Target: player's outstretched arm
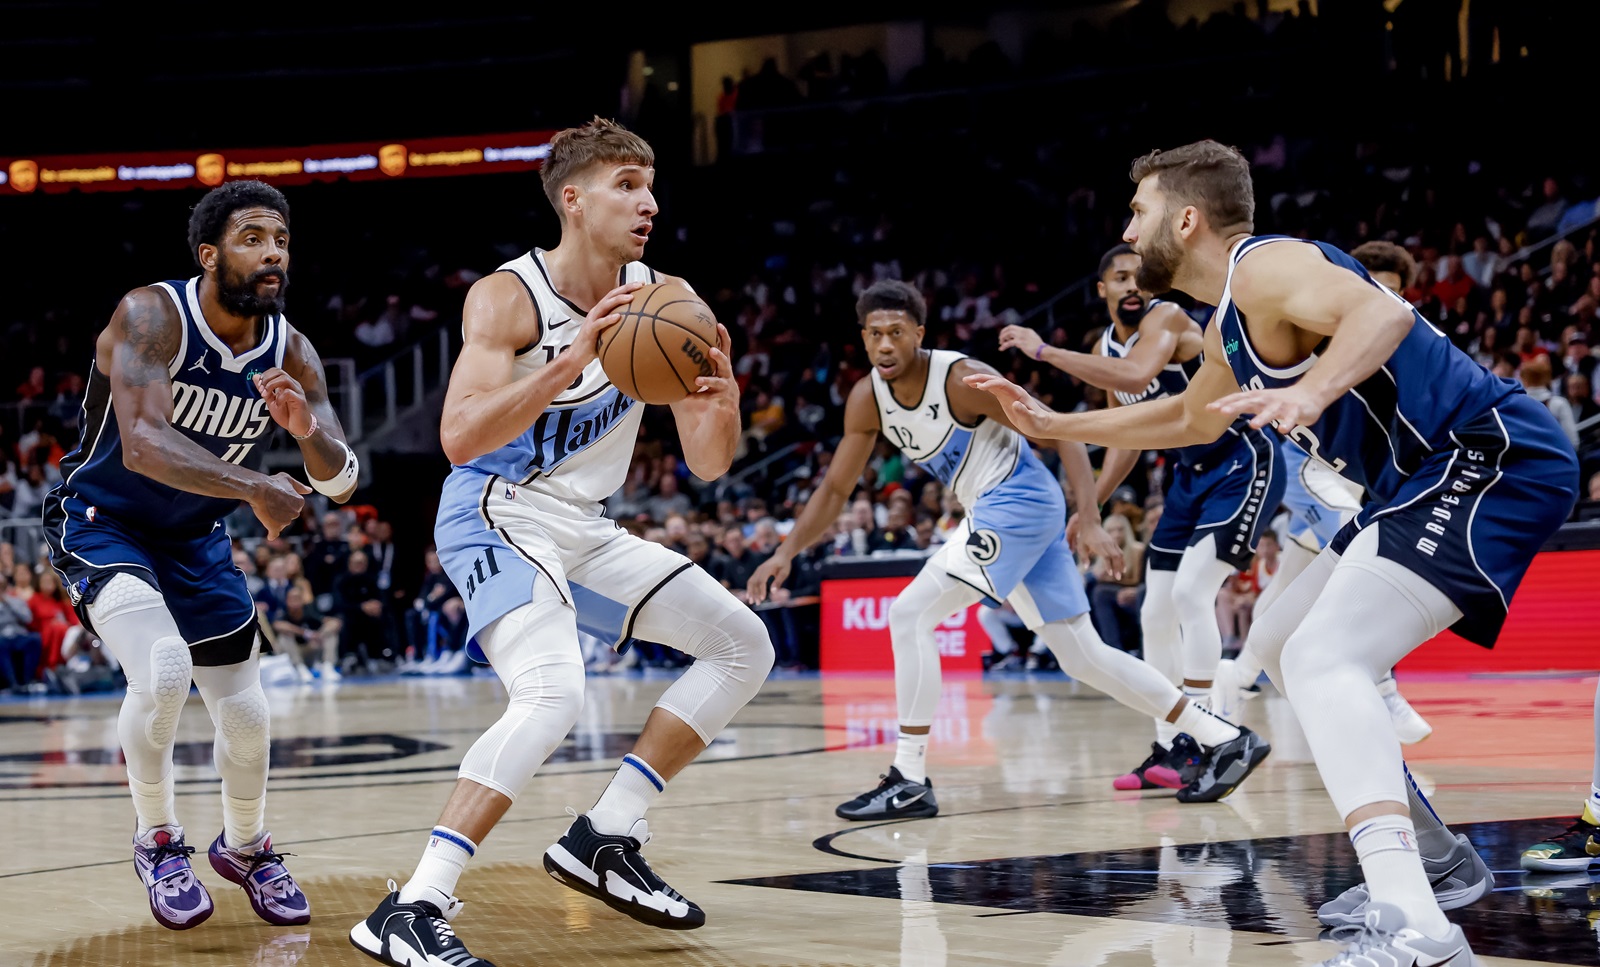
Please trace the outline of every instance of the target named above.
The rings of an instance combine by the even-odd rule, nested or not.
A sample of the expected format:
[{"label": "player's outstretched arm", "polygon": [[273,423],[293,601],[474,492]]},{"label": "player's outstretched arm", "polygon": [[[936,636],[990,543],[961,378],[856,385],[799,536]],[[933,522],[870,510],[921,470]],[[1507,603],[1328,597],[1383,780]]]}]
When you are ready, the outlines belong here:
[{"label": "player's outstretched arm", "polygon": [[679,434],[686,466],[701,480],[711,481],[727,473],[736,453],[741,432],[740,392],[731,363],[731,338],[724,325],[717,323],[717,344],[709,354],[714,370],[712,375],[697,377],[695,390],[684,399],[672,404],[671,409]]},{"label": "player's outstretched arm", "polygon": [[757,604],[768,598],[768,582],[780,587],[787,578],[793,559],[820,539],[829,525],[836,520],[855,489],[866,468],[880,432],[880,426],[870,378],[863,378],[854,385],[846,404],[844,432],[823,479],[801,510],[791,531],[769,559],[759,566],[748,581],[747,594],[751,604]]},{"label": "player's outstretched arm", "polygon": [[1236,266],[1231,283],[1232,298],[1251,325],[1251,335],[1257,342],[1292,347],[1296,360],[1308,356],[1325,336],[1331,339],[1298,382],[1282,389],[1238,390],[1214,402],[1213,410],[1229,417],[1252,413],[1251,425],[1260,428],[1274,423],[1285,429],[1313,424],[1330,404],[1375,373],[1394,353],[1415,323],[1413,311],[1388,290],[1328,261],[1315,246],[1299,244],[1264,245],[1246,254]]},{"label": "player's outstretched arm", "polygon": [[1194,328],[1194,322],[1176,304],[1162,304],[1151,309],[1139,326],[1139,338],[1126,357],[1112,358],[1098,353],[1086,353],[1045,345],[1037,331],[1014,325],[1004,327],[1000,338],[1000,349],[1014,348],[1102,390],[1135,393],[1143,391],[1176,353],[1184,332]]},{"label": "player's outstretched arm", "polygon": [[[1111,562],[1115,573],[1120,575],[1122,564],[1121,548],[1104,532],[1101,522],[1093,467],[1083,443],[1056,438],[1053,442],[1061,457],[1066,478],[1067,492],[1080,523],[1073,535],[1090,554],[1104,557]],[[1018,426],[996,396],[977,389],[967,383],[966,378],[975,375],[999,376],[991,366],[976,359],[965,358],[953,365],[947,380],[946,392],[952,407],[952,415],[970,424],[979,415],[994,419],[1021,433],[1035,444],[1032,436]]]},{"label": "player's outstretched arm", "polygon": [[463,347],[451,372],[440,427],[441,446],[452,464],[461,465],[508,444],[534,422],[560,393],[578,380],[587,364],[596,358],[598,336],[621,319],[618,310],[629,302],[641,283],[629,283],[612,290],[595,305],[583,322],[574,342],[547,364],[516,380],[514,366],[517,352],[539,341],[543,324],[525,287],[512,272],[495,272],[475,282],[469,292],[463,312]]},{"label": "player's outstretched arm", "polygon": [[1094,412],[1063,414],[1053,411],[1002,376],[978,373],[964,377],[968,385],[995,395],[1005,407],[1013,425],[1026,434],[1041,438],[1074,440],[1125,449],[1167,449],[1216,441],[1231,423],[1232,417],[1206,409],[1208,404],[1229,394],[1236,388],[1230,368],[1219,360],[1224,359],[1216,327],[1208,327],[1205,338],[1205,361],[1182,394]]},{"label": "player's outstretched arm", "polygon": [[311,491],[286,474],[266,475],[222,460],[172,427],[173,397],[170,366],[181,345],[183,323],[170,299],[160,290],[149,286],[127,293],[97,341],[97,367],[107,374],[127,468],[173,488],[205,496],[248,501],[272,537],[299,515],[304,502],[300,495]]}]

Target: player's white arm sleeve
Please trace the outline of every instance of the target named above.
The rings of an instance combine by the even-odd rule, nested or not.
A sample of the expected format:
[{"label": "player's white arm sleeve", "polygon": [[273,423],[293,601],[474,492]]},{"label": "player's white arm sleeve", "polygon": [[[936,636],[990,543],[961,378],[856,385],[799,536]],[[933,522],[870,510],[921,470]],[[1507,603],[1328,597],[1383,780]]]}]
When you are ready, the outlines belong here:
[{"label": "player's white arm sleeve", "polygon": [[340,497],[353,490],[359,478],[359,461],[352,449],[343,440],[334,440],[345,452],[346,456],[343,468],[328,480],[319,480],[307,470],[307,478],[310,485],[314,490],[331,497]]}]

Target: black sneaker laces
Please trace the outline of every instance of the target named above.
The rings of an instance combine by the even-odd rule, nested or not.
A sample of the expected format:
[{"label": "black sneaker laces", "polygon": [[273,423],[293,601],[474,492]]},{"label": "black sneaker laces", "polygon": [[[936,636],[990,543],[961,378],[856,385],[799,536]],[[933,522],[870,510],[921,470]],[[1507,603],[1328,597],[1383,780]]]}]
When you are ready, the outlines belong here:
[{"label": "black sneaker laces", "polygon": [[195,847],[170,840],[168,842],[157,845],[151,855],[151,865],[152,869],[158,868],[166,858],[182,856],[186,858],[197,852]]}]

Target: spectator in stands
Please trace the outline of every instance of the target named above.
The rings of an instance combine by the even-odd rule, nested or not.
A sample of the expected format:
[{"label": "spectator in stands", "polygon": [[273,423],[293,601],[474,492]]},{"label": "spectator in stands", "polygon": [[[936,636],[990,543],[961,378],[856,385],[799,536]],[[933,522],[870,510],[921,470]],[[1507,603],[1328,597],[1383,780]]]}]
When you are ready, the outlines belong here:
[{"label": "spectator in stands", "polygon": [[43,366],[36,366],[31,367],[27,379],[17,386],[14,392],[16,397],[23,402],[31,402],[42,399],[47,392],[47,374]]},{"label": "spectator in stands", "polygon": [[55,692],[63,690],[55,685],[59,681],[57,670],[65,660],[77,651],[87,635],[78,618],[57,572],[50,566],[40,571],[35,581],[35,589],[28,602],[32,616],[28,628],[41,637],[41,656],[40,671]]},{"label": "spectator in stands", "polygon": [[1486,289],[1490,287],[1498,268],[1498,258],[1492,247],[1492,240],[1487,235],[1480,235],[1473,239],[1473,249],[1460,258],[1461,268],[1466,275],[1476,286]]},{"label": "spectator in stands", "polygon": [[1121,545],[1124,561],[1120,575],[1112,575],[1105,560],[1097,556],[1091,561],[1089,571],[1094,580],[1091,592],[1091,619],[1105,642],[1113,647],[1132,653],[1142,652],[1139,616],[1143,587],[1143,567],[1146,545],[1138,540],[1133,525],[1125,515],[1114,513],[1104,518],[1105,531]]},{"label": "spectator in stands", "polygon": [[0,450],[0,517],[10,517],[14,508],[16,499],[16,490],[19,480],[17,473],[17,465],[7,452]]},{"label": "spectator in stands", "polygon": [[15,575],[25,566],[10,571],[0,571],[0,693],[22,694],[42,690],[30,687],[35,679],[42,652],[40,635],[29,628],[33,616],[29,601],[31,590],[21,591],[14,584]]},{"label": "spectator in stands", "polygon": [[1540,340],[1537,330],[1532,324],[1524,323],[1519,325],[1513,350],[1519,357],[1519,369],[1533,358],[1540,356],[1548,357],[1550,351]]},{"label": "spectator in stands", "polygon": [[347,561],[350,549],[344,537],[345,521],[342,512],[330,510],[322,515],[320,522],[320,532],[311,543],[305,555],[303,568],[313,590],[318,608],[325,613],[331,613],[337,606],[333,596],[337,579],[347,571]]},{"label": "spectator in stands", "polygon": [[868,538],[867,545],[869,553],[915,550],[917,546],[916,534],[911,525],[912,505],[910,496],[905,490],[898,490],[891,494],[887,518],[883,526],[874,530]]},{"label": "spectator in stands", "polygon": [[1571,410],[1576,423],[1581,425],[1600,414],[1600,404],[1594,397],[1590,377],[1580,374],[1570,374],[1561,382],[1564,390],[1563,395]]},{"label": "spectator in stands", "polygon": [[732,527],[723,534],[720,554],[713,555],[710,574],[741,600],[745,600],[750,576],[765,558],[748,547],[742,528]]},{"label": "spectator in stands", "polygon": [[1554,395],[1551,390],[1551,363],[1548,355],[1538,355],[1525,360],[1520,370],[1520,378],[1529,396],[1545,405],[1550,411],[1574,448],[1578,447],[1578,434],[1573,409],[1564,397]]},{"label": "spectator in stands", "polygon": [[269,616],[271,626],[275,632],[278,650],[291,658],[297,676],[302,683],[309,683],[314,677],[307,656],[316,661],[317,675],[325,681],[336,681],[342,677],[337,668],[340,623],[338,618],[326,616],[317,608],[310,582],[302,578],[288,586],[282,606]]},{"label": "spectator in stands", "polygon": [[347,561],[347,572],[337,580],[335,593],[341,608],[341,663],[348,669],[357,665],[370,672],[378,670],[383,659],[393,657],[392,648],[386,638],[385,597],[369,567],[369,559],[364,551],[352,551]]},{"label": "spectator in stands", "polygon": [[232,551],[232,560],[235,567],[245,575],[247,588],[253,600],[266,582],[257,572],[253,557],[236,543]]},{"label": "spectator in stands", "polygon": [[1564,373],[1563,378],[1574,374],[1584,376],[1592,385],[1594,371],[1600,360],[1591,354],[1588,334],[1574,325],[1565,340],[1565,350],[1562,361]]},{"label": "spectator in stands", "polygon": [[631,520],[648,512],[648,502],[652,496],[649,479],[649,469],[648,462],[636,459],[622,487],[605,502],[608,514],[615,520]]},{"label": "spectator in stands", "polygon": [[254,596],[258,610],[270,620],[284,609],[290,584],[287,556],[282,555],[272,556],[268,563],[262,587]]},{"label": "spectator in stands", "polygon": [[693,510],[693,504],[689,496],[680,491],[678,479],[674,473],[663,473],[656,482],[656,492],[645,501],[645,512],[651,521],[664,521],[670,516],[687,514]]},{"label": "spectator in stands", "polygon": [[1460,256],[1452,254],[1445,257],[1445,268],[1443,273],[1433,285],[1432,294],[1443,307],[1455,307],[1459,300],[1467,298],[1472,294],[1474,287],[1474,280],[1466,273]]}]

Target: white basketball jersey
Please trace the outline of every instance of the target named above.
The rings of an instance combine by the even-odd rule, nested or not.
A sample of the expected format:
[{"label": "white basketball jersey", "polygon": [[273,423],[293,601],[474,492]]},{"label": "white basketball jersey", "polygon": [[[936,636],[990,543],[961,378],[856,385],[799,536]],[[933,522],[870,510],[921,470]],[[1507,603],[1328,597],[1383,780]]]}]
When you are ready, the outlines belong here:
[{"label": "white basketball jersey", "polygon": [[[615,389],[597,359],[588,364],[577,381],[564,389],[531,426],[502,448],[471,461],[468,466],[512,480],[518,484],[562,499],[595,502],[603,500],[623,485],[632,457],[644,406]],[[513,378],[520,379],[547,365],[574,342],[587,312],[555,291],[542,250],[536,249],[500,267],[522,281],[537,308],[540,326],[536,340],[516,353]],[[616,283],[658,281],[655,272],[637,261],[622,267]]]},{"label": "white basketball jersey", "polygon": [[955,351],[931,350],[926,383],[920,401],[908,408],[896,401],[888,385],[874,368],[870,375],[883,434],[907,455],[953,490],[960,502],[969,510],[976,505],[977,499],[1011,476],[1019,465],[1025,442],[1017,432],[997,421],[981,417],[976,425],[962,424],[951,415],[945,385],[952,365],[966,356]]}]

